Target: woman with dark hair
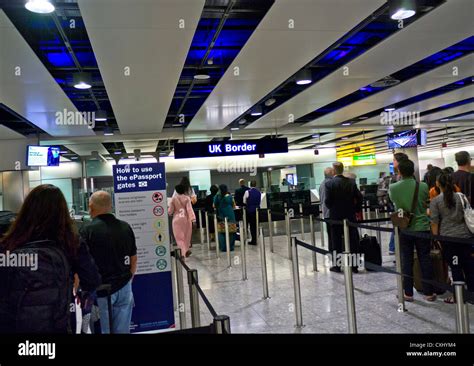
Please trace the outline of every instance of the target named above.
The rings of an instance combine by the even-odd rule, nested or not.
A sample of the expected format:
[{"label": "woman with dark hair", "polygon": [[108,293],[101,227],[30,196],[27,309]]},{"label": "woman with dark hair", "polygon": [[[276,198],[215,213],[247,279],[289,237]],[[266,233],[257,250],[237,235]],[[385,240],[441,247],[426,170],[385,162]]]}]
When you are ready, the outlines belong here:
[{"label": "woman with dark hair", "polygon": [[[442,173],[449,174],[449,175],[453,173],[454,169],[450,167],[446,167],[438,172],[434,178],[435,184],[434,186],[430,186],[429,196],[431,201],[433,199],[441,193],[441,191],[437,183],[437,179]],[[458,186],[454,184],[454,188],[455,192],[460,192],[460,190]],[[431,181],[432,177],[431,176],[427,179]]]},{"label": "woman with dark hair", "polygon": [[[206,214],[213,214],[214,212],[214,199],[219,190],[219,189],[216,185],[212,185],[210,188],[210,195],[206,196],[205,204],[205,208]],[[209,228],[210,240],[214,240],[215,230],[213,217],[209,217],[208,224],[209,224]]]},{"label": "woman with dark hair", "polygon": [[[183,186],[184,190],[184,194],[188,196],[191,200],[191,203],[194,205],[197,201],[197,197],[190,183],[189,177],[183,176],[179,184],[179,185]],[[177,195],[178,194],[175,189],[175,191],[173,195],[173,197]]]},{"label": "woman with dark hair", "polygon": [[68,209],[66,201],[60,189],[52,185],[40,185],[33,189],[26,198],[15,221],[0,243],[0,252],[8,256],[29,258],[23,266],[0,267],[0,332],[7,333],[25,332],[32,333],[65,333],[70,331],[70,307],[74,274],[78,275],[82,290],[92,292],[100,285],[100,275],[86,245],[81,243]]},{"label": "woman with dark hair", "polygon": [[234,214],[235,203],[233,199],[228,190],[227,186],[222,183],[219,187],[219,191],[216,195],[214,199],[214,206],[217,212],[218,223],[219,243],[220,251],[225,252],[227,251],[226,247],[225,224],[225,218],[227,218],[229,230],[230,251],[234,251],[235,235],[237,230],[236,223],[235,212]]},{"label": "woman with dark hair", "polygon": [[[433,235],[447,236],[457,238],[470,238],[473,237],[465,222],[464,216],[463,201],[467,203],[467,198],[461,193],[456,193],[452,177],[450,173],[442,172],[437,179],[437,184],[442,194],[435,197],[430,203],[431,219],[431,227]],[[474,265],[471,256],[471,246],[467,245],[463,245],[447,242],[443,242],[443,253],[447,262],[451,268],[453,281],[465,281],[469,291],[474,291]],[[454,303],[454,298],[450,297],[444,300],[448,303]]]},{"label": "woman with dark hair", "polygon": [[192,226],[196,219],[192,206],[190,198],[186,194],[185,186],[178,184],[175,188],[176,195],[172,197],[168,210],[169,215],[173,215],[172,225],[174,238],[184,257],[188,257],[192,254],[189,249],[191,245]]}]

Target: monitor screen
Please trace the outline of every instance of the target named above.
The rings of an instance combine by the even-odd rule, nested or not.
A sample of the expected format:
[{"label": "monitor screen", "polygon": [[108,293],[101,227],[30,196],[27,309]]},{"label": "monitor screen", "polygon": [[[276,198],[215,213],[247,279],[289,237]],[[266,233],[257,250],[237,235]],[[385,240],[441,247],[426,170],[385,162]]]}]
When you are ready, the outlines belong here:
[{"label": "monitor screen", "polygon": [[420,130],[412,129],[414,130],[409,130],[398,132],[388,134],[387,139],[388,147],[389,149],[406,148],[414,148],[414,147],[426,145],[427,141],[427,135],[426,130]]},{"label": "monitor screen", "polygon": [[286,174],[286,178],[287,182],[291,185],[297,185],[297,178],[295,174]]},{"label": "monitor screen", "polygon": [[37,146],[29,145],[27,148],[27,166],[33,167],[50,166],[59,166],[60,158],[60,146]]}]

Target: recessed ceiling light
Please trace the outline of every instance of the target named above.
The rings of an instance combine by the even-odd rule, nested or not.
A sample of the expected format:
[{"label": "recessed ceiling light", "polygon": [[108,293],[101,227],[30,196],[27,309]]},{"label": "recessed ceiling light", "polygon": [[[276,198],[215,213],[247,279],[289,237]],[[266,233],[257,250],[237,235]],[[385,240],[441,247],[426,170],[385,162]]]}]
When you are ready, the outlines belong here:
[{"label": "recessed ceiling light", "polygon": [[251,116],[261,116],[263,113],[262,107],[261,106],[257,106],[250,112]]},{"label": "recessed ceiling light", "polygon": [[97,110],[95,113],[95,121],[107,121],[107,112],[104,110]]},{"label": "recessed ceiling light", "polygon": [[269,99],[265,101],[265,106],[268,106],[266,107],[273,105],[276,101],[276,99],[274,98],[269,98]]},{"label": "recessed ceiling light", "polygon": [[444,118],[439,121],[443,122],[448,121],[451,119],[447,118]]},{"label": "recessed ceiling light", "polygon": [[210,79],[210,75],[205,71],[204,70],[200,70],[194,75],[194,79],[199,80],[206,80]]},{"label": "recessed ceiling light", "polygon": [[104,136],[113,136],[114,134],[113,130],[112,129],[112,128],[107,126],[107,127],[104,128]]},{"label": "recessed ceiling light", "polygon": [[82,72],[78,72],[73,75],[73,84],[75,88],[80,89],[87,89],[91,88],[91,77],[90,73]]},{"label": "recessed ceiling light", "polygon": [[366,116],[361,116],[357,118],[360,120],[364,120],[369,118]]},{"label": "recessed ceiling light", "polygon": [[313,133],[312,138],[319,138],[320,136],[320,134],[314,134]]},{"label": "recessed ceiling light", "polygon": [[25,8],[30,11],[36,13],[43,14],[47,14],[53,12],[55,9],[54,5],[49,1],[51,0],[28,0],[25,5]]},{"label": "recessed ceiling light", "polygon": [[78,159],[78,156],[74,156],[70,157],[70,159],[74,160]]},{"label": "recessed ceiling light", "polygon": [[229,129],[232,131],[240,130],[239,129],[239,127],[233,127]]},{"label": "recessed ceiling light", "polygon": [[239,120],[238,124],[239,122],[239,125],[242,125],[246,123],[247,121],[245,118],[240,120]]},{"label": "recessed ceiling light", "polygon": [[342,126],[350,126],[353,124],[350,122],[346,122],[342,123]]},{"label": "recessed ceiling light", "polygon": [[403,20],[411,17],[416,14],[416,0],[391,0],[389,4],[389,12],[391,19],[396,20]]},{"label": "recessed ceiling light", "polygon": [[312,82],[312,78],[311,71],[308,69],[304,69],[297,73],[295,78],[296,80],[296,84],[299,85],[306,85],[311,83]]},{"label": "recessed ceiling light", "polygon": [[346,136],[344,137],[342,137],[341,140],[346,140],[350,138]]},{"label": "recessed ceiling light", "polygon": [[395,111],[397,109],[394,107],[387,107],[385,108],[384,109],[385,112]]}]

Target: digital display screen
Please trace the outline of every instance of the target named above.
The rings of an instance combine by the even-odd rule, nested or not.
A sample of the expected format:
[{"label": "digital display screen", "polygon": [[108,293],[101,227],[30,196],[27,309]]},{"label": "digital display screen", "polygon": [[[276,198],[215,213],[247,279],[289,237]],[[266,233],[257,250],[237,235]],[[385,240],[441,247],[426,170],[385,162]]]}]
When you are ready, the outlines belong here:
[{"label": "digital display screen", "polygon": [[221,156],[252,155],[268,154],[275,153],[288,153],[288,142],[286,138],[266,138],[268,139],[252,140],[239,140],[217,141],[205,142],[183,143],[176,143],[174,147],[174,155],[175,159],[194,158]]},{"label": "digital display screen", "polygon": [[286,178],[287,182],[291,185],[297,185],[297,176],[294,174],[286,174]]},{"label": "digital display screen", "polygon": [[388,134],[388,137],[387,141],[389,149],[406,148],[414,148],[414,147],[426,145],[427,141],[427,135],[426,130],[408,130],[404,131]]},{"label": "digital display screen", "polygon": [[29,145],[27,148],[27,166],[33,167],[50,166],[59,166],[60,158],[60,146],[37,146]]}]

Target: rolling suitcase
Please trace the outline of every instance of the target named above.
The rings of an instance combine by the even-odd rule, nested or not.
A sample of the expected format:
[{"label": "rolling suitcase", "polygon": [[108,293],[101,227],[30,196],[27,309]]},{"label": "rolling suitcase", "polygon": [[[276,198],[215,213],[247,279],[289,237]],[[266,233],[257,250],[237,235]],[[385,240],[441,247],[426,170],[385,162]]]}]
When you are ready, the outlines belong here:
[{"label": "rolling suitcase", "polygon": [[[360,241],[359,248],[360,253],[364,255],[364,263],[369,262],[373,264],[380,265],[382,264],[382,256],[380,244],[378,242],[376,237],[365,234]],[[365,267],[366,270],[371,271],[366,265]]]},{"label": "rolling suitcase", "polygon": [[[431,258],[433,266],[433,280],[436,282],[449,285],[450,283],[448,266],[444,260],[442,254],[441,248],[433,246],[430,253]],[[415,289],[419,292],[423,292],[422,280],[421,282],[422,276],[421,269],[419,260],[416,251],[414,257],[413,273],[414,281],[414,285]],[[439,295],[444,293],[446,290],[439,288],[435,287],[434,292]]]}]

